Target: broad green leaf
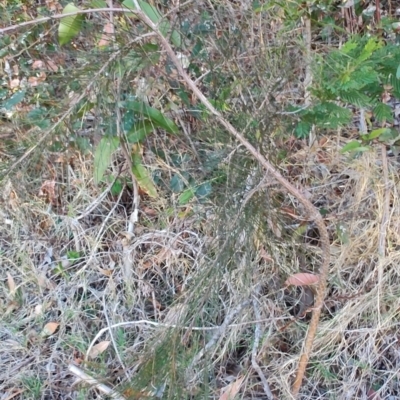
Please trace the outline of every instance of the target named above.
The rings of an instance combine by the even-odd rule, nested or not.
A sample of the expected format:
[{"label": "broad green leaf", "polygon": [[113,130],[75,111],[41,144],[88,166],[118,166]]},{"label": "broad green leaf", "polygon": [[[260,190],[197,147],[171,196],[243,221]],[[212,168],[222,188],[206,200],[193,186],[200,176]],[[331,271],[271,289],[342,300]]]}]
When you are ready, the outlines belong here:
[{"label": "broad green leaf", "polygon": [[195,195],[194,189],[190,188],[181,193],[181,194],[178,199],[179,206],[180,205],[186,205]]},{"label": "broad green leaf", "polygon": [[378,137],[390,129],[386,128],[380,128],[372,131],[368,134],[360,136],[363,141],[369,141],[374,139]]},{"label": "broad green leaf", "polygon": [[123,189],[123,185],[120,179],[117,179],[112,186],[110,191],[113,196],[117,196],[120,195],[120,194]]},{"label": "broad green leaf", "polygon": [[171,178],[170,183],[170,187],[173,192],[177,193],[181,192],[184,188],[185,187],[185,183],[180,174],[176,174]]},{"label": "broad green leaf", "polygon": [[150,197],[154,198],[158,197],[157,190],[154,184],[148,171],[143,165],[144,164],[136,162],[132,167],[132,171],[136,178],[138,183],[139,187],[147,193]]},{"label": "broad green leaf", "polygon": [[102,179],[106,170],[109,166],[111,162],[113,152],[118,148],[119,144],[119,138],[115,136],[104,136],[100,141],[96,149],[94,157],[94,180],[97,185]]},{"label": "broad green leaf", "polygon": [[126,134],[127,140],[128,142],[132,144],[142,142],[149,134],[153,132],[155,128],[153,124],[151,122],[147,121],[143,121],[134,125],[134,127]]},{"label": "broad green leaf", "polygon": [[[69,42],[78,35],[81,29],[83,21],[83,15],[72,15],[67,17],[61,18],[58,32],[59,36],[59,41],[61,45],[63,45]],[[79,11],[81,10],[72,3],[67,4],[63,10],[63,14],[66,14]]]},{"label": "broad green leaf", "polygon": [[90,3],[90,8],[94,9],[101,8],[107,8],[108,6],[106,1],[104,0],[92,0]]},{"label": "broad green leaf", "polygon": [[27,91],[23,90],[15,93],[6,101],[3,104],[3,108],[5,108],[5,110],[11,110],[15,105],[19,103],[24,99],[26,92]]},{"label": "broad green leaf", "polygon": [[27,118],[29,122],[37,126],[42,129],[46,129],[50,127],[51,123],[50,120],[45,118],[48,114],[46,109],[42,108],[35,108],[28,113]]},{"label": "broad green leaf", "polygon": [[345,145],[340,151],[342,154],[346,152],[351,151],[357,150],[361,147],[361,143],[359,141],[355,140],[353,140]]},{"label": "broad green leaf", "polygon": [[157,191],[153,181],[147,169],[143,166],[142,161],[142,157],[139,150],[139,145],[135,145],[134,148],[135,149],[132,154],[132,171],[136,178],[141,189],[145,191],[149,196],[154,198],[158,197]]},{"label": "broad green leaf", "polygon": [[[157,8],[146,2],[141,0],[138,1],[138,2],[141,9],[154,24],[159,24],[159,29],[161,33],[166,38],[168,34],[171,31],[169,22],[166,20],[162,21],[162,16]],[[174,29],[171,34],[171,40],[173,44],[177,47],[181,47],[182,42],[180,33]],[[135,5],[133,0],[125,0],[122,4],[122,6],[131,9],[136,9]]]},{"label": "broad green leaf", "polygon": [[165,116],[158,110],[149,106],[143,102],[135,101],[128,101],[123,104],[128,109],[133,110],[133,111],[146,117],[152,121],[155,126],[160,127],[166,130],[167,132],[175,134],[179,131],[178,127],[172,120]]},{"label": "broad green leaf", "polygon": [[399,132],[395,129],[386,129],[386,130],[381,136],[380,134],[379,141],[382,142],[386,142],[388,143],[397,141],[399,137]]},{"label": "broad green leaf", "polygon": [[1,48],[0,51],[0,58],[2,58],[6,56],[7,55],[8,55],[10,49],[7,47],[3,47],[5,48]]},{"label": "broad green leaf", "polygon": [[133,129],[135,122],[135,115],[134,111],[130,110],[127,110],[122,117],[122,127],[125,133],[129,132],[132,128]]},{"label": "broad green leaf", "polygon": [[210,182],[205,182],[203,183],[197,187],[195,193],[198,198],[204,198],[210,195],[212,191],[212,186]]}]

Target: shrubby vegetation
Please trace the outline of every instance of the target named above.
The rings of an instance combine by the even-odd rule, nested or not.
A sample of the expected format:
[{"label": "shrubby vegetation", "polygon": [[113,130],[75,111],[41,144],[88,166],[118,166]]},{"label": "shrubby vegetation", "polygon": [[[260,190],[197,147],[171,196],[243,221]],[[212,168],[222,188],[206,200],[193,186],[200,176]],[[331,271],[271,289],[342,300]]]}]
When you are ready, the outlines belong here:
[{"label": "shrubby vegetation", "polygon": [[[329,236],[331,259],[323,308],[300,396],[312,399],[398,398],[399,392],[397,375],[398,261],[398,160],[400,88],[399,16],[391,3],[316,1],[309,2],[231,1],[188,2],[142,1],[107,2],[102,0],[67,2],[52,0],[43,2],[7,0],[1,4],[0,50],[1,80],[0,95],[1,259],[2,268],[0,361],[7,366],[0,374],[0,392],[22,399],[97,398],[103,389],[113,398],[203,399],[208,398],[289,398],[319,289],[322,236],[302,199],[284,190],[242,143],[250,143],[260,157],[266,157],[322,216]],[[229,123],[244,138],[240,145],[226,128]],[[189,78],[184,77],[164,41],[170,45]],[[195,83],[205,100],[195,94],[187,79]],[[139,18],[137,4],[146,18]]]}]

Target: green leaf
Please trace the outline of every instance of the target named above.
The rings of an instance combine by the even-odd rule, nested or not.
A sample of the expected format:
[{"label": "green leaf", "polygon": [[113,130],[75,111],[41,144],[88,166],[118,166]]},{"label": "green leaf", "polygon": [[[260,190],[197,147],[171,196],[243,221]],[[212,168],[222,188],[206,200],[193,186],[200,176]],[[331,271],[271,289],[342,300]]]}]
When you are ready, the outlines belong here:
[{"label": "green leaf", "polygon": [[187,189],[179,196],[178,201],[179,205],[185,205],[195,196],[195,192],[193,188],[188,188],[190,189]]},{"label": "green leaf", "polygon": [[142,142],[149,134],[153,132],[155,128],[153,123],[152,123],[148,121],[144,121],[134,125],[134,127],[126,134],[127,140],[128,142],[132,144]]},{"label": "green leaf", "polygon": [[301,121],[301,122],[298,123],[295,129],[295,136],[298,138],[303,138],[308,137],[309,134],[311,130],[312,126],[310,123]]},{"label": "green leaf", "polygon": [[391,130],[388,128],[380,128],[372,131],[368,134],[360,136],[363,141],[369,141],[374,139],[378,137],[384,133]]},{"label": "green leaf", "polygon": [[101,8],[107,8],[108,6],[106,1],[104,0],[92,0],[90,3],[90,8],[94,9]]},{"label": "green leaf", "polygon": [[155,126],[160,127],[164,129],[168,132],[174,134],[178,133],[179,130],[178,127],[172,120],[165,116],[158,110],[149,106],[143,102],[135,101],[128,101],[123,104],[127,109],[132,110],[137,113],[146,117],[152,121]]},{"label": "green leaf", "polygon": [[121,192],[123,189],[123,185],[120,179],[117,179],[112,186],[110,191],[113,196],[119,196]]},{"label": "green leaf", "polygon": [[345,145],[340,151],[342,154],[346,152],[351,151],[357,150],[361,147],[361,143],[359,141],[355,140],[353,140]]},{"label": "green leaf", "polygon": [[[157,8],[150,4],[144,1],[140,0],[138,2],[141,9],[154,24],[158,24],[159,30],[165,38],[171,30],[170,23],[166,20],[162,20],[162,16],[159,12]],[[177,47],[181,47],[182,41],[181,36],[177,30],[173,30],[171,34],[171,40],[173,44]],[[122,6],[131,9],[136,9],[135,5],[133,0],[125,0],[122,4]]]},{"label": "green leaf", "polygon": [[349,54],[350,52],[358,47],[358,44],[355,42],[351,40],[349,40],[341,47],[340,52],[344,53],[345,54]]},{"label": "green leaf", "polygon": [[384,133],[379,137],[379,141],[382,142],[388,142],[388,143],[396,141],[399,137],[399,132],[395,129],[393,129],[387,128]]},{"label": "green leaf", "polygon": [[[70,42],[72,39],[78,35],[81,29],[83,21],[83,15],[77,15],[72,15],[67,17],[61,18],[59,27],[58,31],[59,39],[60,44],[63,45]],[[72,3],[68,3],[63,10],[63,14],[66,14],[79,11],[81,10]]]},{"label": "green leaf", "polygon": [[170,187],[173,192],[178,193],[182,191],[185,187],[185,183],[180,174],[174,174],[170,181]]},{"label": "green leaf", "polygon": [[396,79],[400,79],[400,63],[399,66],[397,68],[396,75]]},{"label": "green leaf", "polygon": [[393,112],[392,108],[388,105],[383,103],[379,103],[374,107],[373,111],[376,118],[378,122],[386,122],[384,121],[392,122],[393,120]]},{"label": "green leaf", "polygon": [[135,156],[136,160],[132,168],[132,171],[136,178],[138,183],[139,187],[147,193],[150,197],[155,198],[159,195],[158,194],[155,186],[148,171],[143,165],[142,163],[138,161],[138,156]]},{"label": "green leaf", "polygon": [[134,111],[130,110],[127,110],[122,117],[122,127],[124,131],[124,132],[128,132],[132,129],[133,129],[135,122],[135,115]]},{"label": "green leaf", "polygon": [[357,60],[360,64],[361,63],[365,61],[371,57],[375,50],[379,49],[382,45],[380,41],[379,41],[375,38],[370,38],[364,47],[364,48],[359,56],[358,56]]},{"label": "green leaf", "polygon": [[360,107],[365,107],[371,104],[371,98],[363,93],[357,90],[352,89],[354,90],[348,91],[341,91],[337,94],[341,100],[342,101]]},{"label": "green leaf", "polygon": [[47,115],[47,110],[43,108],[35,108],[28,113],[27,117],[30,123],[31,123],[37,126],[42,129],[46,129],[50,127],[51,123],[50,120],[45,118]]},{"label": "green leaf", "polygon": [[81,252],[73,250],[71,250],[67,252],[67,257],[69,261],[73,262],[81,258]]},{"label": "green leaf", "polygon": [[205,182],[203,183],[197,187],[195,193],[197,197],[202,198],[208,197],[211,194],[212,190],[212,186],[210,182]]},{"label": "green leaf", "polygon": [[3,108],[6,110],[11,110],[15,105],[19,103],[24,99],[26,92],[24,89],[13,94],[8,100],[3,103]]},{"label": "green leaf", "polygon": [[112,155],[114,151],[118,148],[119,144],[119,138],[115,136],[106,136],[101,139],[98,145],[95,152],[94,159],[94,180],[97,185],[102,179],[106,170],[110,164],[112,159]]},{"label": "green leaf", "polygon": [[6,56],[6,54],[7,56],[9,52],[9,48],[7,47],[3,47],[5,48],[1,48],[0,51],[0,58],[2,58]]}]

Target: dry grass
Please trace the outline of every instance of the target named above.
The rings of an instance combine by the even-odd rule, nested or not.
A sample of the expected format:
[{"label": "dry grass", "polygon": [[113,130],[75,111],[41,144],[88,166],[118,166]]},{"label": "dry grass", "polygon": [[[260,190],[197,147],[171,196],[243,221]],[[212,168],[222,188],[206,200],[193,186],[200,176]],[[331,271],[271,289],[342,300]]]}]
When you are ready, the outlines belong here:
[{"label": "dry grass", "polygon": [[[97,398],[96,390],[73,384],[74,378],[67,371],[68,364],[75,363],[112,386],[129,382],[131,398],[134,388],[161,391],[161,398],[189,398],[218,398],[220,389],[243,374],[242,398],[264,398],[265,394],[251,363],[253,348],[255,320],[261,319],[259,346],[254,353],[273,393],[280,398],[287,398],[307,325],[307,318],[292,322],[282,283],[286,276],[299,270],[316,271],[319,265],[303,264],[302,257],[296,257],[296,250],[310,255],[317,250],[308,240],[281,246],[273,236],[245,224],[256,225],[254,215],[266,194],[255,194],[237,219],[222,228],[223,221],[207,218],[206,214],[222,215],[216,203],[200,204],[192,216],[171,212],[171,199],[142,200],[140,223],[130,244],[125,236],[130,204],[110,195],[98,201],[102,190],[92,184],[91,161],[77,158],[73,169],[61,163],[53,165],[58,186],[69,185],[60,195],[58,209],[38,196],[43,175],[34,176],[30,166],[2,184],[1,262],[3,274],[1,302],[2,315],[0,355],[3,366],[0,391],[10,396],[21,391],[20,398]],[[395,158],[389,158],[390,214],[386,227],[386,255],[379,257],[378,248],[385,196],[380,152],[369,152],[357,159],[349,160],[339,155],[336,141],[329,141],[305,158],[301,149],[289,159],[311,182],[306,187],[313,199],[329,210],[333,260],[329,281],[329,292],[303,391],[310,398],[366,399],[369,390],[376,390],[381,398],[396,398],[398,391],[399,348],[397,339],[399,285],[398,270],[398,165]],[[107,330],[99,339],[113,342],[106,351],[87,363],[82,363],[91,342],[98,332],[113,325],[130,322],[123,326]],[[340,223],[348,230],[348,242],[342,245],[337,238],[335,227]],[[56,322],[60,325],[53,335],[42,337],[41,332],[47,322]],[[323,164],[329,172],[321,179],[315,158],[322,153],[327,161]],[[68,251],[81,251],[79,258],[73,262],[67,259]],[[155,367],[156,361],[169,370],[166,374]],[[171,368],[181,373],[186,372],[186,376],[173,376]],[[171,366],[172,355],[181,361]],[[81,219],[92,203],[97,205]],[[221,326],[210,331],[197,328]]]},{"label": "dry grass", "polygon": [[[151,136],[145,147],[165,150],[165,160],[146,151],[144,162],[166,182],[179,171],[169,152],[191,154],[184,168],[201,177],[202,162],[211,154],[219,159],[217,168],[227,179],[215,183],[212,197],[179,207],[176,194],[164,186],[155,200],[141,194],[139,221],[132,237],[127,233],[132,206],[132,189],[128,186],[114,196],[106,186],[93,184],[93,155],[83,155],[72,147],[60,154],[43,147],[1,183],[0,234],[1,289],[0,294],[0,399],[103,399],[95,385],[79,382],[67,367],[74,364],[128,399],[218,399],[229,384],[240,382],[239,399],[267,399],[269,391],[276,399],[291,399],[290,393],[310,314],[293,317],[303,306],[299,292],[282,287],[286,277],[299,271],[318,272],[320,253],[314,227],[303,224],[301,206],[265,177],[252,160],[211,121],[199,121],[193,126],[183,118],[180,122],[187,130],[186,138],[171,139],[161,133]],[[328,211],[326,217],[331,237],[332,264],[329,279],[329,290],[302,392],[302,399],[373,399],[399,399],[398,377],[400,348],[398,336],[399,284],[399,165],[396,157],[382,158],[379,147],[356,158],[347,158],[338,152],[347,139],[333,132],[311,146],[286,134],[287,121],[281,112],[286,104],[301,101],[303,93],[298,79],[304,71],[298,29],[285,30],[279,18],[261,19],[251,13],[243,1],[243,9],[229,8],[228,18],[241,20],[241,35],[229,37],[233,42],[219,43],[214,37],[207,42],[210,65],[222,76],[234,77],[227,116],[255,142],[278,164],[290,181],[302,188],[313,204]],[[122,155],[118,153],[110,170],[114,177],[120,172],[129,179]],[[87,353],[95,344],[108,340],[110,347],[91,359]],[[16,143],[35,142],[41,135],[36,130],[25,137],[22,128]],[[99,81],[94,93],[112,92],[110,83]],[[59,324],[55,332],[43,332],[49,321]],[[97,104],[103,116],[109,115],[108,102]],[[157,97],[164,82],[158,82],[150,96]],[[219,16],[221,3],[208,13]],[[223,30],[225,22],[215,18],[217,28]],[[286,157],[277,158],[277,150],[286,150]],[[232,57],[231,48],[246,49]],[[12,163],[14,159],[2,159],[2,165]],[[347,233],[339,239],[338,228]],[[13,157],[24,154],[19,147]],[[388,215],[384,214],[387,201],[390,206]],[[258,126],[249,128],[253,117]],[[52,184],[58,190],[51,196]],[[319,140],[326,133],[317,132]]]}]

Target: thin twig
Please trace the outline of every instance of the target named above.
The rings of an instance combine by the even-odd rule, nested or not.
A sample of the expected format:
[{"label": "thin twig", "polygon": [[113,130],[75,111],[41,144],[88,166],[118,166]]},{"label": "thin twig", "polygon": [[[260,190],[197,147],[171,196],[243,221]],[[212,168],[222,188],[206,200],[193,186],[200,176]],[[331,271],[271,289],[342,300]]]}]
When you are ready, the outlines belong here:
[{"label": "thin twig", "polygon": [[212,336],[204,347],[193,359],[188,369],[190,370],[195,365],[201,360],[201,358],[213,348],[221,337],[225,332],[233,319],[242,309],[250,304],[250,301],[246,300],[238,305],[232,309],[226,317],[223,323],[219,328]]},{"label": "thin twig", "polygon": [[[386,147],[383,143],[380,147],[381,149],[382,165],[383,173],[384,197],[382,217],[380,225],[379,233],[378,250],[379,261],[378,266],[378,286],[377,307],[378,311],[380,310],[380,303],[382,291],[384,260],[386,253],[386,244],[387,228],[389,223],[390,207],[390,187],[388,169],[388,164],[386,152]],[[380,323],[380,317],[381,313],[378,312],[379,323]]]},{"label": "thin twig", "polygon": [[[275,399],[271,391],[268,383],[263,372],[257,362],[257,352],[260,340],[261,332],[261,327],[260,323],[256,323],[255,326],[254,339],[252,351],[252,365],[254,369],[257,373],[262,383],[264,391],[268,399]],[[261,318],[257,300],[253,295],[253,307],[255,316],[258,321]]]},{"label": "thin twig", "polygon": [[78,10],[69,13],[61,14],[56,14],[51,16],[39,18],[29,21],[27,21],[7,27],[0,29],[0,35],[13,30],[19,29],[26,26],[41,24],[53,20],[58,20],[65,17],[80,15],[84,14],[99,13],[107,12],[128,13],[136,13],[137,11],[133,9],[123,8],[95,8],[97,9]]},{"label": "thin twig", "polygon": [[124,190],[121,190],[121,191],[118,198],[110,212],[109,212],[104,220],[101,225],[98,233],[96,236],[94,245],[92,249],[89,257],[85,264],[80,270],[75,273],[78,274],[82,274],[91,263],[91,262],[95,255],[97,251],[98,246],[100,242],[100,238],[103,233],[103,232],[110,217],[113,213],[119,204],[123,194]]},{"label": "thin twig", "polygon": [[[104,328],[99,331],[91,342],[86,353],[85,360],[87,360],[92,348],[100,337],[105,333],[112,329],[120,327],[134,326],[139,325],[148,325],[156,327],[160,327],[194,331],[210,331],[221,330],[222,324],[221,326],[209,327],[183,326],[175,324],[164,323],[156,322],[148,320],[139,320],[137,321],[129,321],[123,322],[108,326]],[[232,324],[228,324],[225,328],[240,327],[240,326],[253,325],[257,323],[269,323],[273,320],[270,318],[268,319],[262,319],[253,321],[249,321]],[[273,321],[287,320],[287,318],[283,317],[281,318],[274,318]]]},{"label": "thin twig", "polygon": [[72,364],[71,363],[68,367],[69,371],[76,376],[81,380],[92,386],[93,386],[101,392],[111,397],[116,400],[127,400],[122,396],[116,392],[116,391],[104,384],[99,382],[98,380],[92,377],[76,366]]},{"label": "thin twig", "polygon": [[[121,49],[113,54],[94,76],[82,92],[80,96],[74,100],[68,110],[62,115],[58,121],[54,124],[46,131],[42,134],[40,139],[16,161],[11,166],[4,174],[3,178],[9,174],[37,148],[48,139],[48,136],[70,115],[73,111],[78,103],[86,97],[89,91],[95,83],[97,78],[107,69],[111,62],[115,60],[117,56],[121,55]],[[130,42],[132,43],[143,40],[143,38],[153,36],[154,32],[149,34],[145,34],[139,37]]]},{"label": "thin twig", "polygon": [[386,249],[386,243],[387,227],[389,222],[390,206],[390,186],[388,172],[388,164],[386,152],[386,146],[382,143],[381,148],[382,165],[383,173],[384,196],[383,213],[380,228],[379,242],[378,249],[378,253],[381,258],[385,257]]}]

